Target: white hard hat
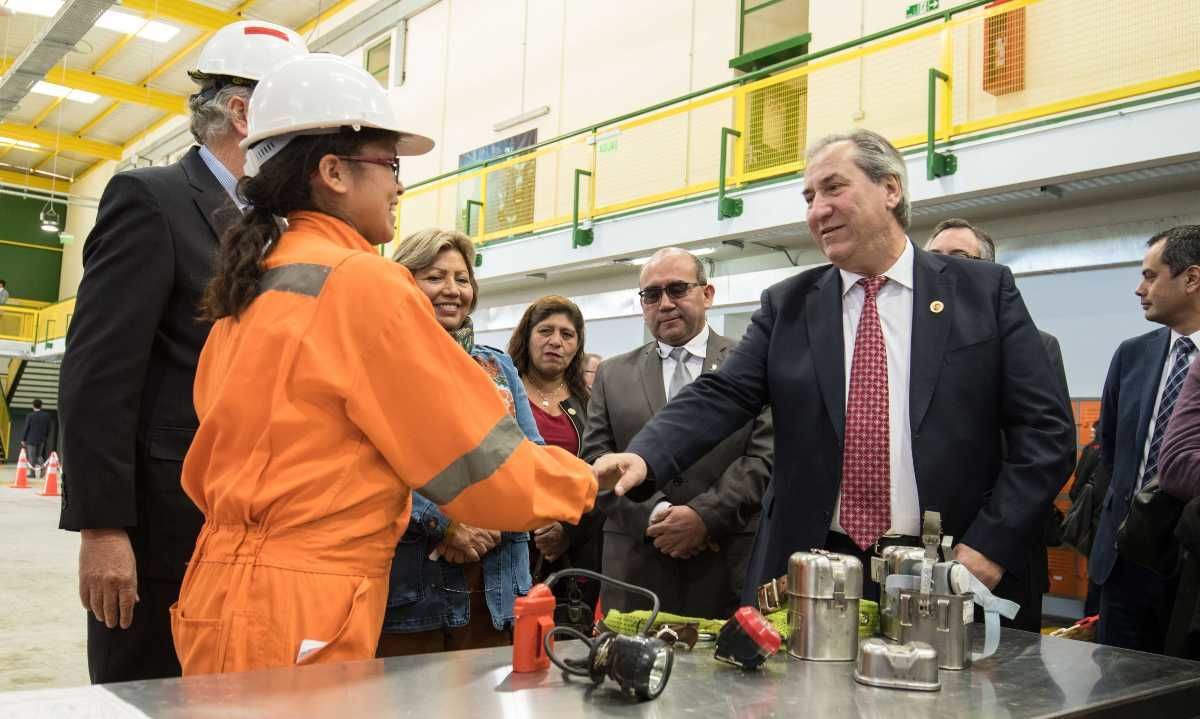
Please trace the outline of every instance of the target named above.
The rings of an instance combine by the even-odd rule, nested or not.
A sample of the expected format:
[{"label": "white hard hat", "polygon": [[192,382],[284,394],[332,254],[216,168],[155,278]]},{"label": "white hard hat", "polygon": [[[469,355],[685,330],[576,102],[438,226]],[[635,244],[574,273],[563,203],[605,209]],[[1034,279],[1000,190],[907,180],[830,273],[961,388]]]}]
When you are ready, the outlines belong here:
[{"label": "white hard hat", "polygon": [[430,138],[404,131],[397,120],[387,91],[364,69],[338,56],[327,54],[307,54],[286,61],[270,70],[260,81],[249,103],[247,135],[239,145],[247,153],[245,173],[254,177],[262,166],[296,136],[308,134],[331,134],[346,126],[357,130],[367,127],[400,133],[396,151],[398,155],[421,155],[431,150],[434,144]]},{"label": "white hard hat", "polygon": [[212,77],[225,77],[257,82],[274,66],[285,60],[309,53],[302,37],[287,27],[264,21],[241,21],[222,27],[209,40],[201,50],[196,68],[188,72],[194,81],[199,81]]}]

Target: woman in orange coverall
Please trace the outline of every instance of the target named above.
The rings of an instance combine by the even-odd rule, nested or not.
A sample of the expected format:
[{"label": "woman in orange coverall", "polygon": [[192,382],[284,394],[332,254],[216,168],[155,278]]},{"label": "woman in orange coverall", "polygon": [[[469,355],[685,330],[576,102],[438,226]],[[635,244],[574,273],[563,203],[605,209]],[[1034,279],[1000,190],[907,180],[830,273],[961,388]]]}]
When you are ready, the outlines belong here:
[{"label": "woman in orange coverall", "polygon": [[[411,491],[419,491],[457,521],[497,530],[525,531],[556,521],[577,522],[598,491],[590,467],[563,451],[526,441],[492,381],[441,327],[409,272],[372,249],[393,238],[393,213],[400,191],[397,155],[426,153],[432,141],[400,131],[385,91],[367,72],[332,55],[307,55],[273,68],[258,85],[249,109],[247,176],[240,189],[253,208],[222,240],[216,276],[205,294],[203,311],[215,324],[200,359],[194,393],[200,427],[184,465],[182,487],[206,517],[171,620],[176,647],[185,675],[373,658],[386,605],[390,561],[410,515]],[[283,233],[276,217],[288,218]]]}]

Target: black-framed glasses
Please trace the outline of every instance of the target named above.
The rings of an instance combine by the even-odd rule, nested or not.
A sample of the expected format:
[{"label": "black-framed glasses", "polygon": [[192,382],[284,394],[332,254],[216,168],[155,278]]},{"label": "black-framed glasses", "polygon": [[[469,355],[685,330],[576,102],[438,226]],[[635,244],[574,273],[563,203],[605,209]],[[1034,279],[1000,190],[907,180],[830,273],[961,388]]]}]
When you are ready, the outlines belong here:
[{"label": "black-framed glasses", "polygon": [[339,155],[338,158],[343,160],[373,164],[389,167],[392,169],[395,180],[399,182],[400,161],[398,155],[390,158],[380,157],[373,157],[358,155]]},{"label": "black-framed glasses", "polygon": [[973,255],[963,250],[956,249],[947,252],[936,250],[931,250],[934,254],[954,256],[966,259],[978,260],[983,258],[978,255]]},{"label": "black-framed glasses", "polygon": [[701,283],[691,282],[693,283],[678,281],[680,282],[671,282],[664,286],[651,286],[641,289],[638,293],[643,305],[653,305],[659,303],[664,292],[673,300],[678,300],[683,298],[692,288],[703,286]]}]

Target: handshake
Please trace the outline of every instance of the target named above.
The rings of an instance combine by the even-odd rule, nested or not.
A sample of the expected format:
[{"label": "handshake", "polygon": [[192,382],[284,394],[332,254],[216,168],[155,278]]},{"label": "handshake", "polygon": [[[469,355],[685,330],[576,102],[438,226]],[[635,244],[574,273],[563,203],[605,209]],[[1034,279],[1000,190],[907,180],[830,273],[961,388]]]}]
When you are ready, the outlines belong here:
[{"label": "handshake", "polygon": [[646,479],[648,471],[646,463],[640,456],[630,453],[612,453],[601,457],[593,464],[593,469],[600,491],[612,491],[618,496],[622,496],[631,489],[639,485]]}]

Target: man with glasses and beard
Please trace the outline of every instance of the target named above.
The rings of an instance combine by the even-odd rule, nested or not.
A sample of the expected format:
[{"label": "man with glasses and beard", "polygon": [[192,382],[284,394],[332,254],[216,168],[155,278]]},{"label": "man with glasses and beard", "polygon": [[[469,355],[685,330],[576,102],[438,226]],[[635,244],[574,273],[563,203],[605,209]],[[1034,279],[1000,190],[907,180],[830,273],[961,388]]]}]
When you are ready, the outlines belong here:
[{"label": "man with glasses and beard", "polygon": [[[695,617],[726,618],[736,609],[757,525],[762,496],[771,473],[773,434],[770,409],[765,410],[710,450],[704,457],[660,490],[597,498],[597,510],[606,513],[602,566],[605,574],[646,587],[659,594],[663,611]],[[717,370],[737,343],[716,333],[707,325],[706,312],[712,304],[715,288],[709,285],[701,261],[683,249],[667,248],[656,253],[640,272],[639,293],[644,321],[655,340],[629,352],[603,361],[594,380],[581,456],[591,463],[606,454],[623,452],[631,439],[675,394],[700,375]],[[644,598],[606,585],[601,598],[601,607],[624,611],[645,608]]]}]

